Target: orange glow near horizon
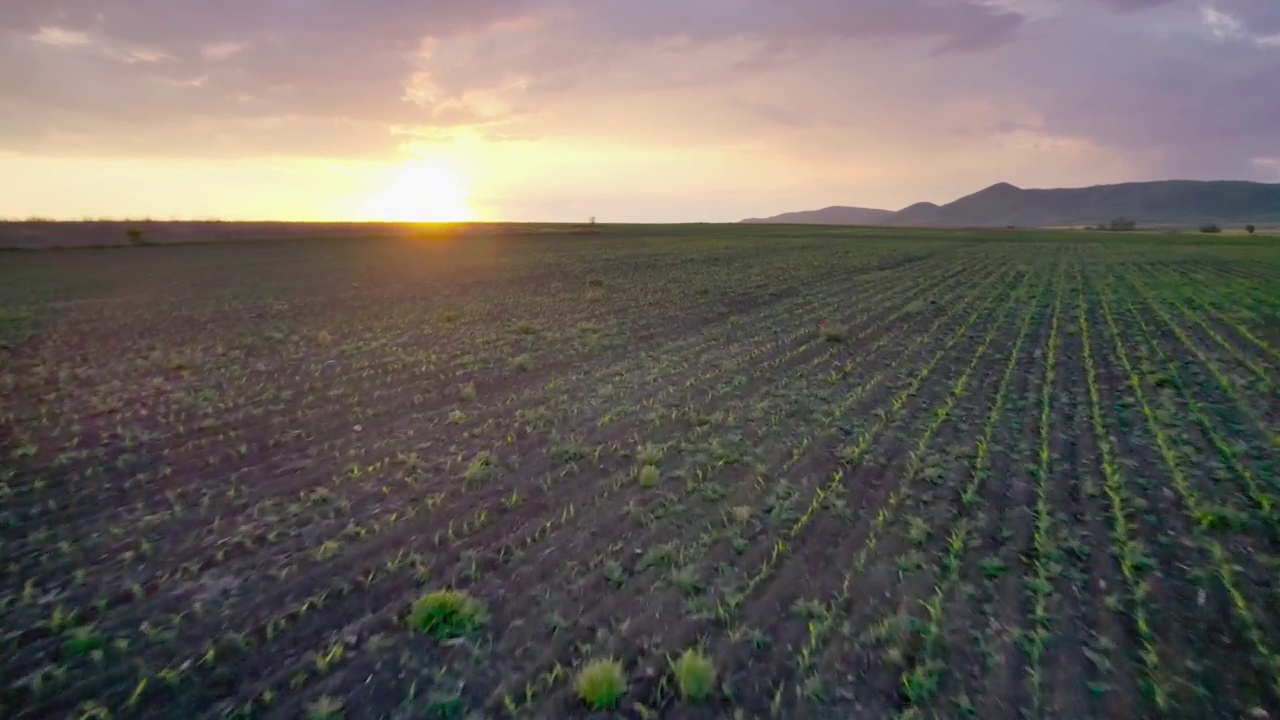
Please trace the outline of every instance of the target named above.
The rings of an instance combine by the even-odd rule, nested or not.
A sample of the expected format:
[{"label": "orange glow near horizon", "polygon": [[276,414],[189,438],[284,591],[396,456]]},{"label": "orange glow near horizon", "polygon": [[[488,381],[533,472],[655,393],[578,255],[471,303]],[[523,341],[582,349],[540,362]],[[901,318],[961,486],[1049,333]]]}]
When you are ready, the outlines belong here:
[{"label": "orange glow near horizon", "polygon": [[454,168],[442,162],[427,160],[415,160],[405,164],[394,173],[384,189],[369,198],[364,212],[369,219],[394,222],[464,222],[478,220],[477,215],[470,201],[470,193]]}]

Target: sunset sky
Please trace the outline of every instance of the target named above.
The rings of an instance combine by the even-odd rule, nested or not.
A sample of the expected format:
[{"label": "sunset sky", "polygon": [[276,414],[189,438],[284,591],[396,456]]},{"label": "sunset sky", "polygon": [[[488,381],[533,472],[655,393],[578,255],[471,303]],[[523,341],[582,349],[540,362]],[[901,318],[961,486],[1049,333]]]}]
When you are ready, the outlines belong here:
[{"label": "sunset sky", "polygon": [[0,216],[205,218],[306,220],[353,219],[625,221],[718,221],[840,204],[896,209],[919,200],[945,202],[1001,180],[1030,188],[1167,178],[1280,180],[1280,0],[0,0]]}]

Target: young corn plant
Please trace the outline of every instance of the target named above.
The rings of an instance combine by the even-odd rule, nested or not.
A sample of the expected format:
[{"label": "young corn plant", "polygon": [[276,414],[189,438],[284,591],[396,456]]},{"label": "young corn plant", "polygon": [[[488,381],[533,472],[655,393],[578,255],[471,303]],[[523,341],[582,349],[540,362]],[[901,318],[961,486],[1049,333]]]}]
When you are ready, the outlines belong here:
[{"label": "young corn plant", "polygon": [[1139,651],[1146,677],[1145,688],[1150,699],[1162,713],[1169,706],[1168,684],[1159,656],[1153,630],[1144,600],[1148,593],[1146,580],[1142,569],[1141,552],[1131,534],[1130,503],[1127,489],[1110,438],[1110,431],[1103,418],[1101,394],[1098,383],[1086,310],[1084,283],[1080,282],[1080,294],[1078,298],[1078,321],[1090,404],[1089,408],[1094,437],[1100,451],[1105,493],[1109,501],[1113,548],[1129,591],[1129,605],[1138,637]]},{"label": "young corn plant", "polygon": [[1143,389],[1143,383],[1131,363],[1105,295],[1102,299],[1102,314],[1111,335],[1116,356],[1124,370],[1129,386],[1150,431],[1155,440],[1159,454],[1171,476],[1174,487],[1196,530],[1194,539],[1212,556],[1218,578],[1231,600],[1233,614],[1253,648],[1256,663],[1268,673],[1274,693],[1280,694],[1280,657],[1274,649],[1254,611],[1241,592],[1234,564],[1220,543],[1204,535],[1194,523],[1202,512],[1200,499],[1190,483],[1165,430],[1153,411]]},{"label": "young corn plant", "polygon": [[1064,269],[1060,268],[1044,358],[1044,373],[1041,388],[1041,400],[1038,421],[1038,437],[1033,534],[1034,559],[1032,576],[1025,581],[1031,608],[1031,626],[1026,633],[1024,647],[1029,657],[1027,671],[1033,714],[1040,715],[1044,697],[1041,662],[1047,645],[1052,636],[1052,620],[1048,607],[1053,588],[1052,582],[1055,545],[1049,496],[1049,477],[1052,470],[1051,437],[1052,405],[1056,380],[1059,345],[1059,331],[1062,303]]}]

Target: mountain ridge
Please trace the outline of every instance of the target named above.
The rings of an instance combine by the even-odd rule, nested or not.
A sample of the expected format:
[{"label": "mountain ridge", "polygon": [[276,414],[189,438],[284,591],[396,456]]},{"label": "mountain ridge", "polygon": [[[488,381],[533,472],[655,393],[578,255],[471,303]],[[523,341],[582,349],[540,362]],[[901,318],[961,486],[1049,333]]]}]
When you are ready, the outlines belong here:
[{"label": "mountain ridge", "polygon": [[740,221],[746,223],[758,223],[765,222],[784,223],[793,222],[805,224],[848,224],[852,225],[865,224],[877,224],[887,221],[895,215],[895,211],[848,206],[830,206],[817,210],[785,213],[769,218],[750,218]]},{"label": "mountain ridge", "polygon": [[743,223],[850,224],[905,226],[1003,226],[1036,227],[1102,224],[1121,216],[1135,220],[1140,225],[1191,225],[1206,223],[1280,222],[1280,182],[1165,180],[1106,184],[1075,188],[1024,189],[1003,181],[942,205],[921,201],[897,211],[855,208],[860,214],[848,216],[871,220],[838,220],[839,213],[828,212],[841,206],[812,211],[798,211],[766,218],[749,218]]}]

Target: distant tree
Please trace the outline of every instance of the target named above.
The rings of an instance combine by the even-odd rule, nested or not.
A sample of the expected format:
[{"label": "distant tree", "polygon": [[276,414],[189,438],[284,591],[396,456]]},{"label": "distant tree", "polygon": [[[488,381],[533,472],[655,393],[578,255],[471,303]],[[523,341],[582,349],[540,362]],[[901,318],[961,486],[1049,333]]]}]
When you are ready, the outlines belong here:
[{"label": "distant tree", "polygon": [[144,239],[144,232],[141,228],[135,227],[128,227],[125,232],[128,239],[131,245],[139,246],[148,244]]},{"label": "distant tree", "polygon": [[1136,226],[1136,221],[1121,216],[1116,218],[1112,219],[1107,227],[1108,230],[1116,232],[1129,231],[1135,230]]},{"label": "distant tree", "polygon": [[1248,225],[1247,225],[1245,229],[1246,229],[1247,233],[1251,235],[1255,233],[1256,229],[1254,225],[1250,224]]},{"label": "distant tree", "polygon": [[1208,234],[1214,234],[1221,233],[1221,228],[1217,225],[1213,223],[1209,223],[1200,227],[1200,232]]},{"label": "distant tree", "polygon": [[594,226],[596,223],[596,216],[591,216],[589,219],[589,224]]}]

